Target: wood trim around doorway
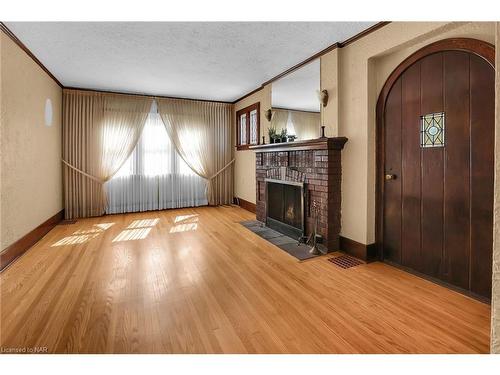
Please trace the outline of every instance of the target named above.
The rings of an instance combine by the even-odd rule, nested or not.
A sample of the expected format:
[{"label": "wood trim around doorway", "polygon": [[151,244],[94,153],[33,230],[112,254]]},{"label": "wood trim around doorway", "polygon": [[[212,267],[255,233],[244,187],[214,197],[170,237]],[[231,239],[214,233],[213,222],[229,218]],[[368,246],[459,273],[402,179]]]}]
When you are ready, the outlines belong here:
[{"label": "wood trim around doorway", "polygon": [[383,234],[384,230],[383,223],[384,214],[383,210],[384,204],[384,178],[385,170],[384,157],[385,153],[384,146],[384,117],[386,101],[389,94],[398,77],[417,61],[429,55],[444,51],[462,51],[474,54],[484,59],[495,69],[495,46],[487,42],[476,39],[468,38],[451,38],[438,41],[430,44],[413,53],[395,68],[386,81],[379,95],[376,106],[376,197],[375,220],[375,247],[379,259],[383,260],[384,239]]}]

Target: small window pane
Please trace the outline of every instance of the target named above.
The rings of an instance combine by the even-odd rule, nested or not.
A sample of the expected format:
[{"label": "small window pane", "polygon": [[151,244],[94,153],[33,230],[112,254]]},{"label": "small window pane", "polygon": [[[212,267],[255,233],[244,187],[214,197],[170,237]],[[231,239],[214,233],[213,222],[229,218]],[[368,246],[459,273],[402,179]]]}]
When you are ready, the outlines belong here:
[{"label": "small window pane", "polygon": [[240,116],[239,126],[240,128],[240,137],[239,144],[243,145],[248,143],[247,142],[246,125],[246,113]]},{"label": "small window pane", "polygon": [[439,113],[434,113],[421,116],[421,124],[420,139],[421,147],[425,148],[430,147],[444,147],[445,143],[445,116],[443,111]]},{"label": "small window pane", "polygon": [[257,144],[258,139],[257,130],[257,110],[254,110],[250,112],[250,144]]}]

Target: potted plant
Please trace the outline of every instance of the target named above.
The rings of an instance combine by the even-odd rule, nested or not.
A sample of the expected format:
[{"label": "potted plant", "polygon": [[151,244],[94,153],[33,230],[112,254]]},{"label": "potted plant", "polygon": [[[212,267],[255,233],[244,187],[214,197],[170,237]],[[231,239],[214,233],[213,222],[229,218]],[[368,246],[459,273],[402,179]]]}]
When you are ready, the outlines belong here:
[{"label": "potted plant", "polygon": [[276,133],[276,128],[274,126],[270,126],[268,129],[269,142],[271,143],[275,143]]},{"label": "potted plant", "polygon": [[287,142],[287,130],[288,129],[285,128],[281,129],[280,138],[281,138],[281,142]]}]

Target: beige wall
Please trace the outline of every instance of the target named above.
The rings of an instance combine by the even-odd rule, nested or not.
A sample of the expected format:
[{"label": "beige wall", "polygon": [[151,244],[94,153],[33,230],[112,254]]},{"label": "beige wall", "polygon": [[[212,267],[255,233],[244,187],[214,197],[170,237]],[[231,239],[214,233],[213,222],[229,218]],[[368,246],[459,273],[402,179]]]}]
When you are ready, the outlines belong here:
[{"label": "beige wall", "polygon": [[335,49],[320,57],[320,90],[328,90],[329,100],[326,107],[321,106],[321,122],[325,127],[325,135],[328,137],[334,137],[338,136],[339,124],[338,110],[339,100],[338,82],[339,78],[338,62],[341,51],[340,49]]},{"label": "beige wall", "polygon": [[[495,186],[494,209],[494,234],[493,257],[492,299],[492,319],[491,350],[492,353],[500,354],[500,48],[496,48],[496,111],[495,152]],[[498,46],[500,42],[500,22],[496,24],[496,45]]]},{"label": "beige wall", "polygon": [[[1,215],[0,245],[2,250],[63,209],[61,163],[61,112],[62,90],[34,61],[2,32],[0,32],[1,48],[1,131],[0,135],[1,151],[0,163],[1,175],[0,187]],[[44,119],[45,102],[48,97],[53,101],[53,123],[51,127],[45,126]]]},{"label": "beige wall", "polygon": [[[256,203],[256,189],[255,166],[255,151],[246,150],[244,151],[235,151],[234,188],[234,196],[243,199],[252,203]],[[259,139],[261,140],[263,135],[266,136],[266,142],[268,142],[267,130],[269,126],[269,122],[265,119],[264,112],[271,108],[271,84],[267,86],[235,104],[233,121],[235,121],[237,111],[255,103],[260,101],[260,135]],[[233,145],[236,146],[236,132],[234,132],[233,139]],[[234,124],[233,128],[237,127]]]}]

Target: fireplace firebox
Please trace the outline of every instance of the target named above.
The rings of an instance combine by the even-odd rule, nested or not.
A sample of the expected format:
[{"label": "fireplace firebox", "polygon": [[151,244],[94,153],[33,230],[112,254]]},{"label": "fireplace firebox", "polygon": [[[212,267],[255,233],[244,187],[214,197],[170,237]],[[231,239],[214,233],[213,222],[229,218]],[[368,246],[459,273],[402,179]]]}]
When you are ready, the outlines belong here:
[{"label": "fireplace firebox", "polygon": [[299,239],[305,235],[304,218],[305,213],[304,206],[306,190],[304,184],[299,182],[271,179],[265,179],[266,185],[266,205],[267,209],[266,220],[266,226],[267,226],[293,238]]}]

